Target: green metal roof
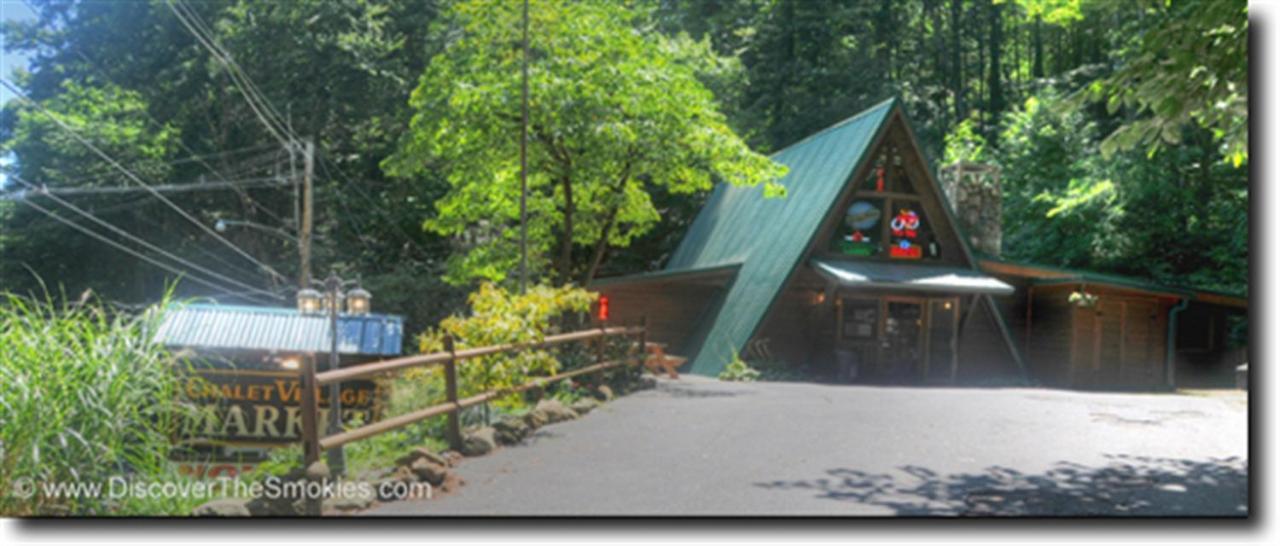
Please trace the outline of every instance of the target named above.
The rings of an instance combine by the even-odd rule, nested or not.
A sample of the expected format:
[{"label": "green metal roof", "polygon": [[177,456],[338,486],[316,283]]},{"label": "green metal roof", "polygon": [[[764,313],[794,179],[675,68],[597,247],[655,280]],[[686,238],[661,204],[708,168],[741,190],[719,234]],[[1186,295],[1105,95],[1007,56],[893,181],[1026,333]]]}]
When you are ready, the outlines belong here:
[{"label": "green metal roof", "polygon": [[833,280],[843,286],[861,288],[888,288],[921,292],[928,292],[1006,295],[1012,294],[1015,290],[1011,285],[976,270],[945,266],[909,263],[889,263],[859,260],[811,260],[812,264],[819,274]]},{"label": "green metal roof", "polygon": [[1032,282],[1035,284],[1059,284],[1065,282],[1080,282],[1102,284],[1151,292],[1156,292],[1185,297],[1199,298],[1200,294],[1209,294],[1231,299],[1248,300],[1248,294],[1184,286],[1167,285],[1133,277],[1053,266],[1030,262],[1013,261],[1002,257],[995,257],[979,253],[980,260],[1003,264],[1039,269],[1059,275],[1054,277],[1044,277]]},{"label": "green metal roof", "polygon": [[674,280],[684,280],[691,277],[706,276],[715,276],[721,274],[731,275],[741,264],[736,263],[717,266],[676,270],[665,269],[654,271],[649,271],[627,275],[599,278],[592,281],[591,287],[608,286],[618,284],[629,284],[641,282],[658,282]]},{"label": "green metal roof", "polygon": [[714,318],[701,349],[693,360],[691,372],[705,375],[716,375],[749,339],[809,246],[820,225],[830,212],[847,181],[864,158],[878,133],[894,109],[896,101],[888,100],[775,153],[772,159],[788,167],[790,172],[779,182],[788,189],[786,198],[765,199],[759,187],[740,187],[721,183],[715,188],[666,267],[670,273],[740,264],[740,269]]}]

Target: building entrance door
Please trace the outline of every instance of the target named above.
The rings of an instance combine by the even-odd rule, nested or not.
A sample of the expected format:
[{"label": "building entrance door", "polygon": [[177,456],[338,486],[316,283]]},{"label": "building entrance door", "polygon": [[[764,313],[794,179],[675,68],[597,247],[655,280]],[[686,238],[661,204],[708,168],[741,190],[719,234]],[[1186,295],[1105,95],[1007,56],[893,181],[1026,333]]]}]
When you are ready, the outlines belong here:
[{"label": "building entrance door", "polygon": [[924,318],[924,302],[920,300],[909,300],[887,299],[881,346],[879,372],[887,380],[910,380],[920,377],[923,353],[922,349]]},{"label": "building entrance door", "polygon": [[836,353],[838,364],[837,382],[933,383],[949,383],[955,380],[960,300],[956,297],[918,297],[885,295],[877,297],[845,297],[838,300]]}]

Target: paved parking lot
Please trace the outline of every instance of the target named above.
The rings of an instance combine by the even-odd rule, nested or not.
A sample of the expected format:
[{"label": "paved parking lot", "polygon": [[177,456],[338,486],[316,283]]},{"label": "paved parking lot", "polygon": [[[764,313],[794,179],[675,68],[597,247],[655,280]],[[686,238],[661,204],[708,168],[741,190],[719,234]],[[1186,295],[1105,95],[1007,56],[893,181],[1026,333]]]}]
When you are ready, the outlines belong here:
[{"label": "paved parking lot", "polygon": [[467,483],[459,492],[432,500],[391,503],[370,509],[369,515],[1084,515],[1245,515],[1247,511],[1247,402],[1244,393],[1142,394],[1089,393],[1040,389],[867,387],[785,383],[726,383],[699,377],[686,377],[613,401],[581,419],[544,428],[524,444],[463,462],[458,470]]}]

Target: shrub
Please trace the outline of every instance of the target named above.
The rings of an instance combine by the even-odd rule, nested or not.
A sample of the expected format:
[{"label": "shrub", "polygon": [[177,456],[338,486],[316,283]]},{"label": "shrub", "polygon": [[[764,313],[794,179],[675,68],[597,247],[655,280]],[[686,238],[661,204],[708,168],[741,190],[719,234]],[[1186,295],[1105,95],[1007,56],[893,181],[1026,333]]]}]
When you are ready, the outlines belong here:
[{"label": "shrub", "polygon": [[742,360],[735,350],[733,358],[730,362],[721,372],[717,377],[723,381],[748,382],[753,382],[760,378],[761,372],[751,367],[746,361]]},{"label": "shrub", "polygon": [[[553,321],[568,314],[588,311],[595,298],[595,293],[570,286],[556,288],[544,285],[532,286],[524,295],[512,293],[492,283],[484,283],[467,298],[471,311],[467,316],[454,315],[443,320],[437,328],[429,330],[418,338],[422,353],[444,350],[444,335],[452,335],[457,349],[504,344],[538,343],[554,330]],[[559,371],[561,363],[554,353],[546,348],[506,352],[465,361],[458,366],[460,396],[465,396],[493,389],[510,388],[527,382],[530,378],[551,375]],[[510,397],[497,403],[501,408],[519,406],[518,398]]]},{"label": "shrub", "polygon": [[147,515],[184,514],[205,499],[110,497],[55,498],[38,489],[32,497],[24,499],[9,494],[18,482],[99,484],[105,489],[112,479],[150,482],[183,480],[167,458],[173,433],[184,409],[176,403],[179,383],[173,359],[150,338],[160,320],[164,302],[136,316],[90,302],[64,305],[0,293],[0,426],[0,514],[15,516],[50,514],[114,515],[143,514]]}]

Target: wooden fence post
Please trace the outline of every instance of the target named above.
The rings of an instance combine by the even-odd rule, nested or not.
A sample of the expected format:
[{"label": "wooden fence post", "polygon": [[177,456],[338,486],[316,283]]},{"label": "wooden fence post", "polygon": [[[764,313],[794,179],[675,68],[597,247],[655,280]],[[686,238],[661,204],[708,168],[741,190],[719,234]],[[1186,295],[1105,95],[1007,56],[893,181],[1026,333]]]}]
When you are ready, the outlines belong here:
[{"label": "wooden fence post", "polygon": [[[606,346],[608,338],[607,329],[607,320],[600,320],[600,328],[601,334],[596,345],[596,355],[595,364],[599,364],[605,361]],[[604,369],[592,374],[592,380],[597,386],[603,384],[605,380],[605,376]]]},{"label": "wooden fence post", "polygon": [[647,346],[648,334],[648,322],[647,315],[642,315],[640,323],[641,330],[639,334],[639,339],[640,363],[643,364],[648,358]]},{"label": "wooden fence post", "polygon": [[[301,404],[303,455],[303,465],[306,470],[320,460],[320,446],[318,388],[317,384],[314,357],[308,356],[302,358],[302,368],[300,372]],[[320,497],[313,498],[309,496],[303,501],[307,516],[317,516],[321,515]]]},{"label": "wooden fence post", "polygon": [[314,359],[309,356],[302,358],[302,369],[300,373],[302,432],[304,459],[304,466],[308,467],[313,463],[319,460],[320,454],[318,420],[319,406]]},{"label": "wooden fence post", "polygon": [[[444,339],[444,347],[450,354],[450,358],[444,365],[443,369],[445,374],[446,392],[447,401],[456,405],[458,401],[457,372],[457,360],[454,340],[451,335],[446,335]],[[447,439],[452,449],[461,451],[462,445],[462,440],[460,418],[460,409],[455,407],[446,414],[447,420]]]}]

